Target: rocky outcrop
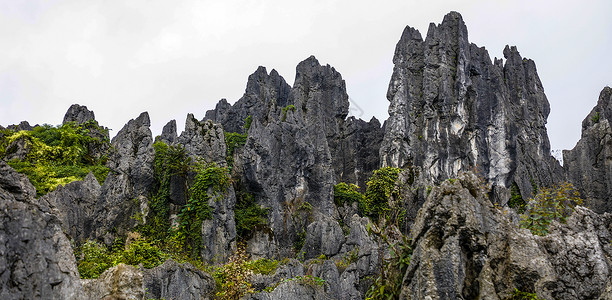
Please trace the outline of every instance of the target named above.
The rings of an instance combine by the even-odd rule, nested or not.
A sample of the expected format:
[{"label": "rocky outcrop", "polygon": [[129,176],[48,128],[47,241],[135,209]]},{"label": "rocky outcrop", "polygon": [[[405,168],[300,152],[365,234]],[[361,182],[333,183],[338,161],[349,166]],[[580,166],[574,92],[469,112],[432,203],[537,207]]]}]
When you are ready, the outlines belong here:
[{"label": "rocky outcrop", "polygon": [[185,129],[178,138],[177,142],[185,147],[185,149],[190,156],[196,158],[200,158],[209,163],[213,162],[220,166],[226,166],[226,146],[223,128],[219,125],[215,124],[211,121],[205,121],[201,122],[196,119],[193,114],[188,114],[185,125]]},{"label": "rocky outcrop", "polygon": [[122,264],[110,268],[104,272],[96,279],[82,279],[84,290],[85,299],[191,299],[199,299],[206,300],[212,298],[215,287],[215,281],[210,275],[201,271],[189,264],[178,264],[172,260],[168,260],[163,264],[151,269],[140,269],[133,266]]},{"label": "rocky outcrop", "polygon": [[88,110],[86,106],[82,106],[78,104],[72,104],[64,116],[63,123],[64,124],[71,122],[73,122],[78,125],[94,120],[95,120],[95,115],[93,111]]},{"label": "rocky outcrop", "polygon": [[84,291],[85,299],[117,299],[136,300],[143,299],[145,292],[143,286],[143,274],[136,267],[123,264],[119,264],[105,271],[96,279],[88,279],[82,280]]},{"label": "rocky outcrop", "polygon": [[611,215],[598,215],[583,207],[578,207],[565,224],[554,223],[547,236],[535,236],[525,229],[521,229],[508,218],[508,211],[501,211],[489,201],[481,181],[473,173],[461,173],[457,180],[447,180],[433,190],[418,214],[413,227],[411,236],[414,250],[408,270],[404,276],[401,299],[508,299],[516,289],[536,294],[542,299],[608,299],[612,283]]},{"label": "rocky outcrop", "polygon": [[60,220],[52,214],[48,207],[34,199],[36,191],[25,176],[17,173],[5,163],[0,161],[0,299],[81,299],[82,287],[80,283],[73,251],[68,240],[62,231]]},{"label": "rocky outcrop", "polygon": [[177,135],[177,129],[176,120],[171,120],[164,126],[162,130],[162,134],[159,136],[160,140],[169,145],[174,144],[177,140],[178,136]]},{"label": "rocky outcrop", "polygon": [[143,269],[143,280],[146,299],[212,299],[215,289],[215,280],[207,273],[203,272],[187,263],[183,264],[179,264],[172,260],[167,260],[165,263],[152,269]]},{"label": "rocky outcrop", "polygon": [[101,191],[101,187],[94,175],[90,173],[81,181],[76,181],[63,186],[59,185],[57,189],[41,197],[40,201],[48,203],[56,216],[60,219],[63,230],[72,241],[79,245],[85,242],[89,238],[88,234],[92,231],[95,206]]},{"label": "rocky outcrop", "polygon": [[421,168],[423,177],[434,183],[455,176],[462,170],[475,169],[496,187],[495,192],[500,202],[508,198],[507,190],[513,183],[517,185],[523,198],[532,197],[533,185],[548,186],[562,179],[562,169],[556,160],[550,156],[550,147],[545,126],[549,110],[549,105],[532,60],[522,58],[515,47],[506,47],[504,51],[505,63],[497,58],[493,63],[485,49],[469,43],[467,29],[459,13],[450,12],[439,25],[431,24],[424,40],[417,29],[406,27],[396,47],[394,59],[395,66],[387,94],[390,105],[384,140],[380,150],[381,165],[398,167],[415,166]]},{"label": "rocky outcrop", "polygon": [[597,104],[583,121],[581,138],[572,150],[563,152],[564,167],[569,181],[574,185],[584,199],[587,206],[597,212],[612,212],[612,130],[611,126],[612,118],[612,88],[606,86],[601,92]]},{"label": "rocky outcrop", "polygon": [[234,105],[230,105],[224,98],[219,102],[214,110],[207,111],[204,120],[209,120],[222,125],[225,131],[242,133],[246,118],[250,116],[257,119],[265,125],[271,120],[275,120],[279,117],[277,113],[280,109],[290,104],[288,99],[291,88],[274,68],[269,75],[265,67],[259,67],[254,73],[249,76],[244,94]]},{"label": "rocky outcrop", "polygon": [[118,133],[111,142],[111,151],[107,165],[111,169],[101,189],[94,212],[93,231],[90,235],[91,238],[103,240],[109,246],[117,236],[124,236],[137,225],[136,214],[146,216],[148,211],[148,197],[152,194],[154,185],[153,172],[153,160],[154,156],[153,143],[148,113],[144,112],[137,118],[129,121]]},{"label": "rocky outcrop", "polygon": [[224,194],[214,194],[210,187],[208,204],[211,209],[211,219],[203,220],[201,229],[202,237],[202,249],[199,255],[204,261],[215,264],[223,264],[236,250],[236,228],[234,216],[234,209],[236,201],[236,197],[233,188],[229,187]]}]

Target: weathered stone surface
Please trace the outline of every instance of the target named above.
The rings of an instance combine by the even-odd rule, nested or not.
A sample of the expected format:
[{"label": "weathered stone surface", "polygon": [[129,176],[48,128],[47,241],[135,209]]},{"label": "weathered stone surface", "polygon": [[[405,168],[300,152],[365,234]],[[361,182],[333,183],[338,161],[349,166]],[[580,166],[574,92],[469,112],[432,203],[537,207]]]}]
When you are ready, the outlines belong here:
[{"label": "weathered stone surface", "polygon": [[40,201],[49,203],[49,205],[53,210],[54,214],[61,220],[62,228],[69,238],[73,240],[78,245],[84,243],[89,236],[88,235],[92,230],[92,223],[94,216],[95,205],[100,193],[101,187],[94,175],[90,173],[81,181],[76,181],[63,186],[59,185],[57,189],[41,197]]},{"label": "weathered stone surface", "polygon": [[516,182],[524,199],[532,195],[532,183],[541,186],[547,186],[562,179],[563,173],[559,164],[550,154],[550,147],[545,126],[550,109],[533,61],[521,58],[515,47],[508,47],[504,50],[505,66],[500,59],[492,62],[486,50],[468,42],[467,30],[460,13],[452,12],[445,16],[443,22],[437,26],[431,23],[425,41],[417,29],[406,27],[396,47],[394,60],[395,65],[387,96],[390,102],[389,113],[384,140],[380,150],[381,165],[398,167],[417,166],[421,168],[424,176],[434,183],[455,176],[462,170],[477,169],[487,180],[503,190],[495,190],[499,202],[507,196],[507,189]]},{"label": "weathered stone surface", "polygon": [[211,121],[207,121],[199,122],[192,114],[188,114],[185,125],[185,129],[177,139],[178,143],[184,146],[188,154],[193,157],[198,157],[203,159],[207,162],[213,162],[220,166],[226,166],[226,147],[223,128],[219,124],[215,124]]},{"label": "weathered stone surface", "polygon": [[380,163],[379,154],[384,135],[384,130],[381,126],[380,122],[374,117],[368,122],[352,117],[348,117],[342,124],[336,146],[332,151],[333,164],[336,176],[337,182],[346,182],[355,184],[365,191],[367,181],[372,174],[372,172],[380,167]]},{"label": "weathered stone surface", "polygon": [[577,189],[585,200],[587,206],[597,212],[612,212],[612,130],[611,126],[612,118],[612,88],[606,86],[601,92],[597,104],[583,121],[581,138],[573,149],[569,151],[563,151],[564,167],[568,179]]},{"label": "weathered stone surface", "polygon": [[518,225],[511,222],[506,213],[494,207],[488,198],[477,177],[471,173],[461,173],[456,181],[444,181],[439,187],[435,187],[419,212],[412,230],[413,252],[409,268],[404,277],[401,299],[478,299],[506,299],[516,290],[537,293],[538,297],[546,299],[598,299],[612,284],[612,249],[610,243],[610,215],[598,215],[583,207],[578,207],[566,224],[553,223],[550,234],[543,237],[532,235],[527,229],[518,229]]},{"label": "weathered stone surface", "polygon": [[274,68],[268,75],[265,67],[260,66],[254,73],[249,76],[244,95],[232,106],[224,98],[219,102],[214,110],[207,111],[204,120],[211,120],[216,123],[222,124],[225,131],[242,133],[245,119],[249,116],[258,119],[261,123],[266,124],[271,120],[278,120],[279,116],[278,111],[289,104],[288,99],[291,87],[285,81]]},{"label": "weathered stone surface", "polygon": [[62,231],[60,221],[51,213],[49,208],[40,204],[33,198],[36,194],[34,188],[25,176],[17,173],[4,162],[0,162],[0,299],[81,299],[82,290],[73,252],[68,240]]},{"label": "weathered stone surface", "polygon": [[88,110],[87,106],[82,106],[78,104],[72,104],[66,113],[63,120],[63,124],[70,122],[74,122],[78,125],[82,124],[95,119],[95,115],[93,111]]},{"label": "weathered stone surface", "polygon": [[136,119],[130,120],[118,133],[111,142],[112,148],[107,165],[111,170],[105,182],[102,186],[100,195],[98,199],[94,213],[94,226],[91,238],[103,240],[107,244],[111,244],[116,236],[124,236],[137,225],[137,220],[133,216],[140,214],[146,216],[148,212],[147,197],[152,194],[154,184],[153,173],[153,165],[154,151],[152,146],[153,142],[148,113],[144,112]]},{"label": "weathered stone surface", "polygon": [[236,250],[236,231],[234,215],[234,209],[236,201],[236,197],[233,188],[229,187],[225,194],[214,195],[210,187],[208,204],[211,209],[212,218],[202,221],[202,243],[201,258],[205,261],[215,264],[224,263]]},{"label": "weathered stone surface", "polygon": [[143,274],[135,267],[123,264],[120,264],[105,271],[96,279],[89,279],[81,280],[84,288],[84,295],[86,299],[115,299],[138,300],[143,299],[145,292],[143,284]]},{"label": "weathered stone surface", "polygon": [[177,133],[177,129],[176,120],[171,120],[163,127],[161,135],[159,136],[160,140],[169,145],[170,145],[174,144],[177,140],[178,138]]},{"label": "weathered stone surface", "polygon": [[329,257],[338,254],[342,245],[345,241],[345,236],[338,222],[332,219],[327,218],[323,218],[309,224],[307,228],[305,243],[302,251],[304,254],[304,259],[308,259],[315,258],[323,254]]},{"label": "weathered stone surface", "polygon": [[321,300],[334,299],[324,292],[324,288],[315,284],[302,283],[300,280],[292,280],[283,282],[276,287],[271,293],[263,292],[251,295],[246,298],[252,300],[273,300],[296,299],[302,299],[306,300],[309,299],[316,300],[323,299]]},{"label": "weathered stone surface", "polygon": [[145,299],[213,299],[215,288],[215,281],[210,275],[198,269],[187,263],[183,264],[179,264],[172,260],[167,260],[165,263],[152,269],[143,269],[143,278],[145,294]]}]

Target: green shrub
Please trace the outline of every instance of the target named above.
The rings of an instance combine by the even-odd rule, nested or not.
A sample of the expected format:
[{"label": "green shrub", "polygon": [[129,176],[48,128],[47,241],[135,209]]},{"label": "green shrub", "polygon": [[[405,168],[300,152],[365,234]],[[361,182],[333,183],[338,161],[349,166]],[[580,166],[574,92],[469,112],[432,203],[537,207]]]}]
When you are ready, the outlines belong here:
[{"label": "green shrub", "polygon": [[246,264],[247,268],[253,272],[253,273],[267,275],[273,274],[276,270],[279,264],[279,262],[280,261],[263,258],[258,260],[250,261],[246,262]]},{"label": "green shrub", "polygon": [[216,282],[217,289],[216,296],[219,299],[238,299],[247,294],[255,292],[251,285],[250,280],[252,273],[247,263],[247,255],[243,245],[239,245],[237,251],[231,256],[226,264],[216,269],[212,275]]},{"label": "green shrub", "polygon": [[508,200],[508,205],[509,207],[514,209],[520,214],[522,214],[525,210],[526,203],[523,199],[518,186],[514,181],[511,187],[511,197],[509,201]]},{"label": "green shrub", "polygon": [[281,120],[283,123],[286,119],[287,113],[290,109],[293,112],[295,112],[295,108],[296,109],[294,105],[288,105],[282,109],[282,115]]},{"label": "green shrub", "polygon": [[243,241],[252,237],[253,230],[261,229],[267,226],[267,222],[268,208],[264,208],[257,204],[253,195],[253,194],[245,192],[241,192],[237,194],[237,200],[234,212],[237,236],[239,240]]},{"label": "green shrub", "polygon": [[367,215],[375,221],[379,220],[379,217],[385,215],[390,210],[388,201],[392,196],[399,197],[399,191],[394,187],[401,171],[399,168],[385,167],[374,171],[373,175],[367,183],[367,188],[364,200],[360,206],[360,210],[366,215]]},{"label": "green shrub", "polygon": [[564,223],[574,210],[575,206],[582,204],[583,200],[579,198],[579,194],[570,183],[564,183],[550,188],[542,188],[532,201],[530,201],[525,212],[521,217],[520,223],[522,228],[527,228],[534,234],[543,236],[548,234],[548,228],[550,223],[554,220]]},{"label": "green shrub", "polygon": [[24,144],[27,150],[27,156],[22,160],[12,160],[8,163],[18,172],[27,175],[37,191],[38,197],[53,190],[60,184],[64,185],[77,180],[82,180],[89,172],[93,173],[101,185],[104,181],[109,171],[104,165],[107,159],[105,156],[99,157],[94,156],[91,149],[110,147],[108,139],[99,132],[107,132],[107,129],[100,127],[94,120],[80,125],[69,123],[56,127],[47,124],[35,127],[32,131],[19,131],[3,130],[0,139],[0,160],[16,150],[15,142],[20,141]]},{"label": "green shrub", "polygon": [[77,268],[81,278],[88,279],[95,279],[106,270],[114,265],[114,259],[107,249],[103,246],[92,241],[88,241],[81,246],[76,256],[78,261]]},{"label": "green shrub", "polygon": [[162,264],[165,260],[169,258],[169,255],[165,253],[157,246],[142,238],[139,238],[127,245],[126,249],[118,255],[118,263],[122,263],[136,266],[141,264],[146,268],[152,268]]},{"label": "green shrub", "polygon": [[600,113],[598,112],[596,112],[591,118],[592,123],[595,124],[599,122],[600,118]]},{"label": "green shrub", "polygon": [[363,195],[357,191],[360,188],[354,184],[349,184],[342,182],[334,186],[334,201],[336,205],[340,207],[346,203],[350,204],[355,202],[360,203],[364,201],[364,195]]},{"label": "green shrub", "polygon": [[541,299],[537,297],[536,293],[530,293],[517,290],[516,287],[511,297],[506,299],[507,300],[539,300]]}]

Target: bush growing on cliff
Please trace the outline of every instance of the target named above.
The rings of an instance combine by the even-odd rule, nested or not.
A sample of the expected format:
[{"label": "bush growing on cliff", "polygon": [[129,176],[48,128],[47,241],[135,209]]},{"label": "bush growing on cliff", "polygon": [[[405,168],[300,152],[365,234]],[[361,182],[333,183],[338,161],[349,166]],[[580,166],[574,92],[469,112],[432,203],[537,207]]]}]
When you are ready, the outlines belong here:
[{"label": "bush growing on cliff", "polygon": [[198,257],[201,249],[202,239],[201,230],[203,221],[212,218],[212,213],[211,208],[208,203],[210,197],[208,193],[210,188],[213,196],[219,195],[226,192],[231,183],[228,169],[212,164],[205,167],[202,167],[196,176],[194,183],[190,190],[191,195],[187,203],[178,215],[179,221],[179,227],[176,233],[177,238],[191,257]]},{"label": "bush growing on cliff", "polygon": [[354,184],[349,184],[342,182],[334,186],[334,201],[337,206],[341,206],[345,204],[350,204],[356,202],[361,204],[364,200],[364,195],[358,192],[359,187]]},{"label": "bush growing on cliff", "polygon": [[540,189],[538,194],[530,201],[525,212],[521,217],[520,223],[522,228],[527,228],[534,234],[543,236],[547,234],[550,223],[554,220],[564,223],[574,210],[575,206],[582,204],[583,200],[579,197],[579,193],[575,191],[573,185],[567,182],[550,188],[544,188]]},{"label": "bush growing on cliff", "polygon": [[109,170],[105,165],[107,157],[96,157],[91,151],[92,149],[110,147],[110,142],[106,137],[102,138],[103,134],[92,134],[95,131],[107,134],[107,129],[101,127],[93,120],[79,125],[71,122],[55,127],[47,124],[35,127],[32,131],[19,131],[3,130],[0,140],[0,159],[15,153],[21,147],[17,144],[22,145],[27,152],[25,158],[9,160],[8,164],[20,173],[27,175],[37,191],[38,197],[53,190],[60,184],[64,185],[73,181],[81,180],[91,171],[101,185],[106,178]]},{"label": "bush growing on cliff", "polygon": [[395,188],[395,184],[402,169],[390,167],[385,167],[375,171],[370,179],[367,183],[367,187],[364,200],[360,206],[360,210],[366,215],[373,219],[375,222],[378,221],[379,217],[385,215],[390,209],[388,201],[392,196],[399,197],[399,191]]}]

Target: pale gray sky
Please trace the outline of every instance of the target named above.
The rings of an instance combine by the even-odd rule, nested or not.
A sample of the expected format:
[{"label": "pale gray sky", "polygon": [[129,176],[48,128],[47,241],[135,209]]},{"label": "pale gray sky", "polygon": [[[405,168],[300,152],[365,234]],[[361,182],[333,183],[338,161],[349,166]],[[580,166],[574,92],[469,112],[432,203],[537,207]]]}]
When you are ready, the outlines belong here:
[{"label": "pale gray sky", "polygon": [[612,85],[612,17],[612,1],[548,1],[526,0],[498,1],[433,1],[427,0],[369,1],[292,1],[282,0],[260,1],[149,1],[42,1],[0,0],[0,125],[5,126],[27,120],[32,124],[59,124],[69,106],[75,102],[93,109],[99,122],[117,133],[128,120],[147,110],[151,117],[153,134],[158,135],[166,121],[176,119],[181,130],[187,113],[192,112],[199,119],[223,97],[233,103],[243,94],[248,76],[260,65],[277,70],[289,84],[293,83],[296,64],[313,54],[322,63],[334,66],[346,81],[349,96],[361,109],[352,112],[365,120],[375,116],[382,120],[387,118],[386,90],[391,76],[393,51],[404,27],[408,25],[419,29],[424,37],[430,22],[440,23],[444,15],[452,10],[460,11],[468,27],[470,41],[489,50],[491,58],[500,57],[505,44],[516,45],[522,55],[535,61],[551,106],[548,129],[553,149],[568,149],[574,146],[580,135],[580,122],[595,104],[600,90],[606,85]]}]

